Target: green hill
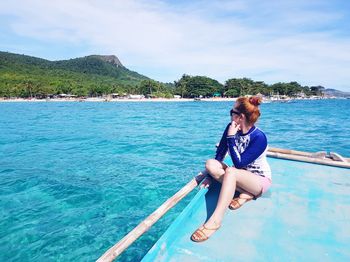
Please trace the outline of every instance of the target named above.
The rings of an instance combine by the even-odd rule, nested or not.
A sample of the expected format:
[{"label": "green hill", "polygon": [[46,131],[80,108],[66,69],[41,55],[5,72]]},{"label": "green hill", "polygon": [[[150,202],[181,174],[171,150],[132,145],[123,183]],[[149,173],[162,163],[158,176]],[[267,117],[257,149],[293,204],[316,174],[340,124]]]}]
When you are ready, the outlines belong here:
[{"label": "green hill", "polygon": [[95,55],[67,60],[55,61],[51,61],[39,58],[5,52],[0,52],[0,96],[7,96],[28,97],[34,95],[44,96],[48,94],[69,93],[79,95],[100,95],[106,93],[120,93],[125,92],[132,93],[142,81],[151,79],[125,68],[116,56],[103,56]]},{"label": "green hill", "polygon": [[[303,95],[318,95],[327,94],[327,89],[321,86],[303,86],[294,81],[287,83],[281,82],[270,85],[266,84],[262,81],[257,81],[247,78],[233,78],[226,80],[225,84],[221,84],[217,80],[202,76],[192,76],[184,74],[181,79],[172,83],[160,83],[130,70],[123,66],[117,57],[112,55],[108,56],[94,55],[67,60],[51,61],[39,58],[5,52],[0,52],[0,97],[45,97],[50,94],[71,94],[81,96],[97,96],[114,93],[141,94],[152,97],[172,97],[176,94],[185,97],[202,97],[220,96],[234,97],[248,95],[262,94],[267,96],[273,94],[286,95],[291,97]],[[331,91],[332,95],[336,96],[339,92]],[[341,96],[347,96],[344,92]]]}]

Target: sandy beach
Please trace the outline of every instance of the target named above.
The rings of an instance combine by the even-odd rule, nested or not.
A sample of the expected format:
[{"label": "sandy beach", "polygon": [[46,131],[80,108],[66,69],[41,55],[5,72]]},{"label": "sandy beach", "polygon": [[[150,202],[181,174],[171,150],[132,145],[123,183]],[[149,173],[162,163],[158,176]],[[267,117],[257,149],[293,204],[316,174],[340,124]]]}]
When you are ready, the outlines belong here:
[{"label": "sandy beach", "polygon": [[15,99],[6,99],[0,98],[0,102],[191,102],[196,101],[217,102],[230,101],[234,102],[238,98],[202,98],[198,100],[193,99],[189,98],[182,98],[178,99],[172,98],[169,99],[165,98],[155,98],[149,99],[145,98],[139,99],[135,99],[121,98],[117,99],[95,98],[88,98],[84,99],[74,98],[65,98],[43,99],[34,99],[36,98],[30,99],[17,98]]}]

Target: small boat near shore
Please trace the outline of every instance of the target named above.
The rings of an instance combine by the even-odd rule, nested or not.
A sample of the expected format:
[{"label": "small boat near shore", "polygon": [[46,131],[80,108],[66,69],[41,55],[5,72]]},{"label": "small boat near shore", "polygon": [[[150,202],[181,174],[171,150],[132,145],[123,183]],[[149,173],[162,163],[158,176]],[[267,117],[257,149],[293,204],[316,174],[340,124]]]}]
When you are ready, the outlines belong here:
[{"label": "small boat near shore", "polygon": [[[215,183],[208,189],[200,189],[192,200],[145,256],[142,261],[268,261],[300,260],[315,261],[322,261],[326,258],[333,261],[348,261],[350,257],[349,247],[350,239],[350,229],[348,225],[350,218],[350,159],[337,154],[324,152],[312,153],[275,148],[271,148],[268,153],[268,160],[271,166],[273,174],[273,185],[270,191],[255,201],[251,201],[238,210],[234,211],[228,210],[221,227],[210,239],[202,243],[195,243],[190,240],[191,234],[210,217],[215,208],[220,190],[220,183]],[[166,202],[146,219],[143,226],[140,224],[135,232],[131,232],[102,256],[98,261],[111,261],[136,239],[142,227],[146,231],[160,214],[167,211],[196,186],[197,182],[191,181],[172,198]]]}]

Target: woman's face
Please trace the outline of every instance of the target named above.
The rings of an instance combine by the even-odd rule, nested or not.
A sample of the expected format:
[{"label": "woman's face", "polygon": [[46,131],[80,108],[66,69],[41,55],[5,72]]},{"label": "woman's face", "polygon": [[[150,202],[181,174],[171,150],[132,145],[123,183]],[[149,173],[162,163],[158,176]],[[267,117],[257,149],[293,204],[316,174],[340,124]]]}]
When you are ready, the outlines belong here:
[{"label": "woman's face", "polygon": [[240,121],[240,113],[237,108],[238,108],[239,104],[237,103],[235,103],[235,107],[234,105],[233,110],[232,108],[230,112],[231,116],[231,121],[233,121],[237,123],[238,125]]}]

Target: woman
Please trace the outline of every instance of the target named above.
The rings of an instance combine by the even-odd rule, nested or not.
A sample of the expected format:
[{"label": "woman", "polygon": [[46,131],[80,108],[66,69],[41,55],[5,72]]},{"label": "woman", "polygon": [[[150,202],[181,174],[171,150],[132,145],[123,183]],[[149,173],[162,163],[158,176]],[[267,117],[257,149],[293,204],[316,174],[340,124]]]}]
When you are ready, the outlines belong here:
[{"label": "woman", "polygon": [[[267,191],[271,184],[271,171],[266,158],[267,146],[267,140],[265,134],[254,125],[260,115],[259,106],[261,102],[261,97],[239,97],[236,102],[233,109],[230,110],[231,119],[231,123],[227,125],[217,149],[215,159],[209,159],[206,163],[206,169],[199,176],[205,175],[206,177],[201,186],[208,187],[212,178],[223,184],[222,185],[217,205],[213,213],[206,223],[199,228],[192,234],[191,239],[196,242],[201,242],[207,240],[221,225],[224,214],[227,208],[233,209],[237,209],[247,202],[260,196]],[[233,163],[233,167],[228,167],[223,161],[227,152],[229,152]],[[232,199],[236,190],[240,193],[239,197]]]}]

